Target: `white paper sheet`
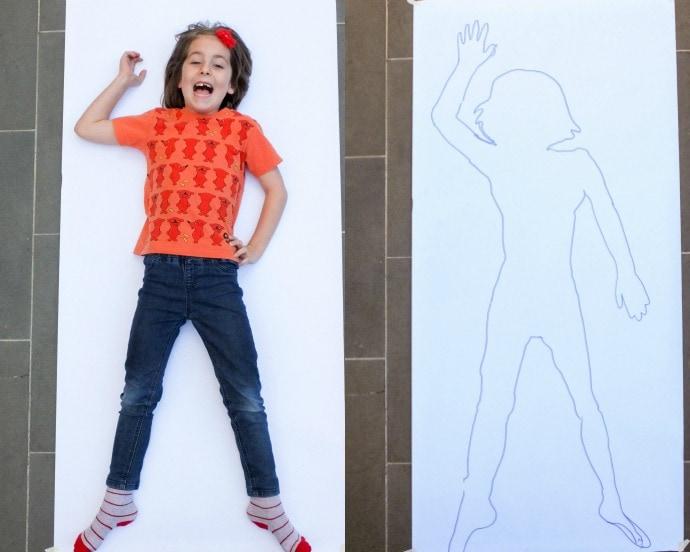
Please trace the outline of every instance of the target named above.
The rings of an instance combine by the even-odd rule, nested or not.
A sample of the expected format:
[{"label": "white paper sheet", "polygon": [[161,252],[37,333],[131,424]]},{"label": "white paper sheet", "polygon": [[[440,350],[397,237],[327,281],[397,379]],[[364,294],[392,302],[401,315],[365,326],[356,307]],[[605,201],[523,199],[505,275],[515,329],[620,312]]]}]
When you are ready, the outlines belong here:
[{"label": "white paper sheet", "polygon": [[466,551],[615,552],[676,549],[683,535],[683,455],[680,241],[674,6],[672,0],[581,1],[427,0],[416,5],[414,15],[413,290],[413,540],[415,552]]},{"label": "white paper sheet", "polygon": [[[238,109],[257,119],[284,161],[280,166],[289,194],[288,206],[273,241],[259,264],[240,268],[239,277],[258,349],[262,383],[284,506],[294,523],[316,550],[339,551],[344,539],[344,430],[340,194],[335,2],[312,0],[295,4],[271,0],[114,2],[67,0],[59,314],[55,545],[69,551],[76,535],[90,523],[102,499],[123,383],[127,339],[143,272],[142,259],[131,253],[144,218],[142,201],[145,161],[137,150],[86,143],[72,132],[74,123],[93,98],[116,76],[120,53],[131,48],[141,52],[148,74],[142,86],[128,91],[112,115],[138,114],[160,104],[165,64],[174,45],[174,35],[196,20],[219,20],[234,27],[249,45],[254,62],[250,91]],[[165,377],[163,398],[156,411],[151,441],[136,499],[140,515],[132,525],[112,532],[100,550],[245,552],[277,549],[273,537],[252,525],[245,516],[246,491],[234,439],[206,350],[191,324],[186,323],[174,346]],[[249,177],[235,233],[246,241],[257,219],[263,196],[257,183]]]}]

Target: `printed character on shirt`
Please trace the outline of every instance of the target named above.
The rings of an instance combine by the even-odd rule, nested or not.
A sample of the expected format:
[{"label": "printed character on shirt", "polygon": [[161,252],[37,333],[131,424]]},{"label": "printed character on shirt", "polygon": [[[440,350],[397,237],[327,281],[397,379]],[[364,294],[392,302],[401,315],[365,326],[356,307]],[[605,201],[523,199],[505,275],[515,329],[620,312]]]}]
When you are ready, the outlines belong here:
[{"label": "printed character on shirt", "polygon": [[140,115],[116,118],[112,120],[118,144],[138,148],[147,158],[147,174],[154,174],[156,178],[156,192],[160,198],[165,198],[164,208],[159,204],[157,208],[150,187],[145,187],[146,219],[134,250],[135,254],[164,253],[192,256],[234,259],[235,247],[217,237],[224,234],[232,235],[244,188],[245,168],[258,177],[275,168],[282,160],[266,137],[255,120],[234,110],[225,108],[210,116],[203,117],[187,109],[156,108]]}]

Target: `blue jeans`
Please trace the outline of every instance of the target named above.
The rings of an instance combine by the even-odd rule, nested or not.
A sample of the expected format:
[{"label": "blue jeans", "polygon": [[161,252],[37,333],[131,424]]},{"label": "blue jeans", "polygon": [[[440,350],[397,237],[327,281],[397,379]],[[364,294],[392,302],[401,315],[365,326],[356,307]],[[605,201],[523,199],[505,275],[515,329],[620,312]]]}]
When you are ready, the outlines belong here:
[{"label": "blue jeans", "polygon": [[171,349],[182,325],[189,318],[200,335],[212,361],[223,401],[231,421],[244,473],[248,495],[268,497],[280,494],[257,368],[257,356],[250,327],[237,278],[237,264],[229,260],[159,254],[149,254],[144,257],[145,272],[131,329],[125,366],[126,370],[124,391],[121,395],[121,408],[115,436],[110,471],[105,484],[115,489],[132,490],[139,488],[141,470],[149,440],[154,409],[162,396],[162,380]]}]

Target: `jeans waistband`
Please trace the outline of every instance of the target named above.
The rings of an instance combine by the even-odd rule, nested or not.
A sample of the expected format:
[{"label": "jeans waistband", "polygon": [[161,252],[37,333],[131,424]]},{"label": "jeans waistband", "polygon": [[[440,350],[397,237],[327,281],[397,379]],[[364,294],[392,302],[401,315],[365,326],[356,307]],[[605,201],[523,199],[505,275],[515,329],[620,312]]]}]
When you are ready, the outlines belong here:
[{"label": "jeans waistband", "polygon": [[162,253],[148,253],[143,256],[147,259],[154,260],[157,262],[165,262],[177,264],[224,264],[228,263],[238,267],[240,265],[234,260],[223,258],[217,258],[199,257]]}]

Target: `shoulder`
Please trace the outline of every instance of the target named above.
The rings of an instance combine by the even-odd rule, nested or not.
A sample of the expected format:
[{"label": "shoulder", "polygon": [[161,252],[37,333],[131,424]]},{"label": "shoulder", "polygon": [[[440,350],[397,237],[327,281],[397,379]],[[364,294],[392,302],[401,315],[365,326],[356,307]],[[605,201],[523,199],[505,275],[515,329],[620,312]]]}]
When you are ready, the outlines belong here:
[{"label": "shoulder", "polygon": [[550,148],[550,151],[560,159],[562,163],[567,163],[575,169],[577,167],[587,170],[596,169],[597,165],[589,150],[582,147],[562,148]]},{"label": "shoulder", "polygon": [[219,112],[219,118],[231,118],[235,120],[248,126],[255,127],[261,130],[261,126],[255,119],[248,115],[244,113],[234,110],[227,108],[225,108]]},{"label": "shoulder", "polygon": [[142,117],[146,117],[153,118],[157,117],[174,119],[175,113],[180,110],[175,109],[159,107],[155,107],[141,114]]},{"label": "shoulder", "polygon": [[134,123],[146,124],[150,122],[153,124],[162,122],[165,123],[176,121],[179,116],[175,113],[180,110],[156,107],[142,113],[114,118],[113,121],[119,120]]},{"label": "shoulder", "polygon": [[139,113],[119,115],[112,118],[112,120],[121,119],[141,119],[154,118],[159,115],[159,109],[163,108],[154,108],[149,110]]},{"label": "shoulder", "polygon": [[563,162],[567,164],[567,171],[571,178],[579,183],[587,189],[594,185],[598,185],[604,182],[604,175],[599,165],[588,149],[580,147],[569,149],[551,150],[560,156]]}]

